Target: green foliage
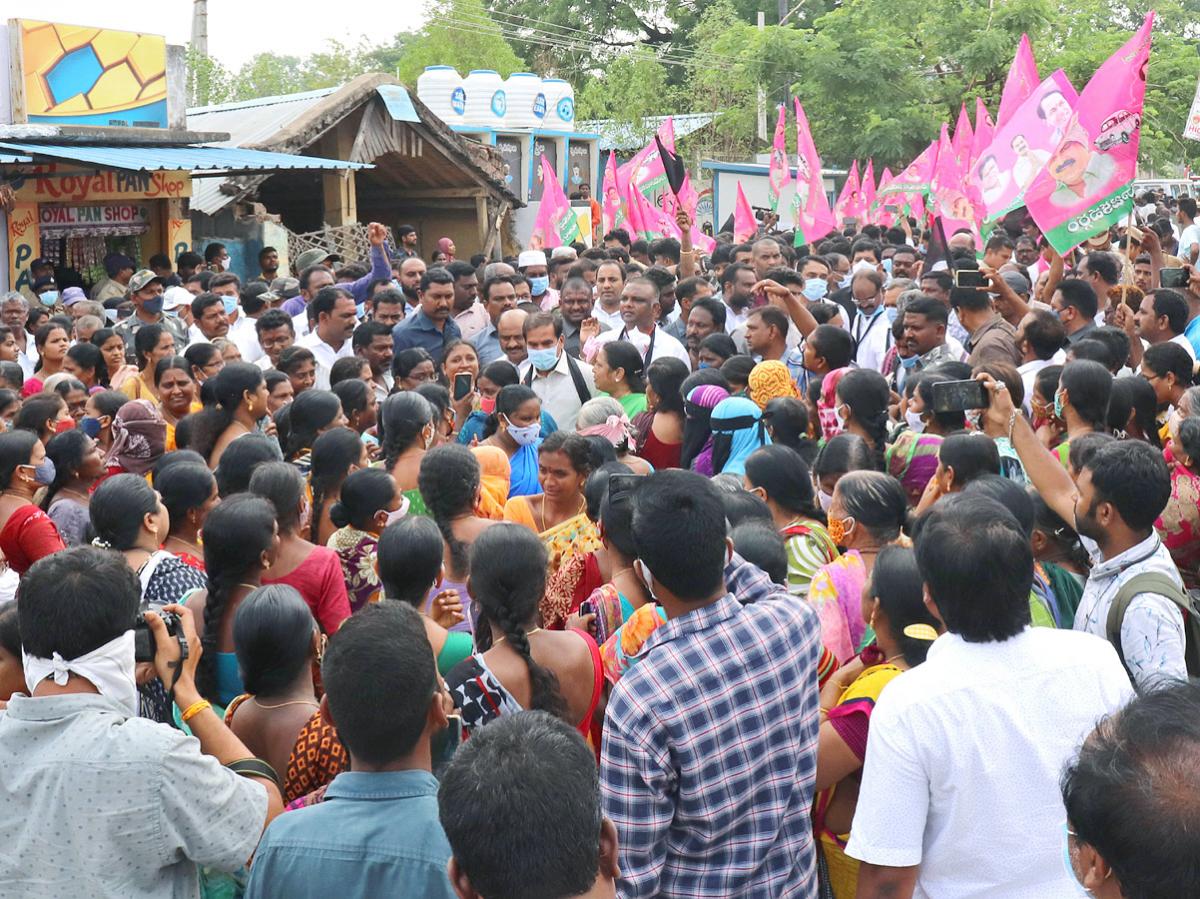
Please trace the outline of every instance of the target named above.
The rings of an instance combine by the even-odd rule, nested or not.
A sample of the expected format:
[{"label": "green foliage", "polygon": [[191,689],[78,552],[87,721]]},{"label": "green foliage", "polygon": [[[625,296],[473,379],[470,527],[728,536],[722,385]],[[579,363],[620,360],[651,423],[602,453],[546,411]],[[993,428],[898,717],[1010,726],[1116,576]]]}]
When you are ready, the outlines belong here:
[{"label": "green foliage", "polygon": [[[615,58],[601,74],[588,80],[577,96],[577,118],[582,119],[611,119],[631,125],[639,125],[645,117],[675,113],[685,99],[677,89],[670,85],[666,68],[651,54],[641,50]],[[652,130],[646,134],[646,139],[652,138]]]},{"label": "green foliage", "polygon": [[404,47],[398,59],[400,80],[414,86],[417,78],[427,65],[452,65],[464,74],[471,69],[494,69],[503,77],[526,68],[525,63],[505,39],[499,27],[488,18],[481,0],[447,0],[433,10],[428,23]]}]

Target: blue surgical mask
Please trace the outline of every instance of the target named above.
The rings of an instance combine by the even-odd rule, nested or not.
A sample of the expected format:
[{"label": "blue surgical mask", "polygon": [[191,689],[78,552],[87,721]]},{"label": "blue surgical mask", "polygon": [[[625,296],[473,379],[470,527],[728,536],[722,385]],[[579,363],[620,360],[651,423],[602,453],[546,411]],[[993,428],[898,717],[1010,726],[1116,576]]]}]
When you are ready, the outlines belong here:
[{"label": "blue surgical mask", "polygon": [[175,318],[179,318],[179,313],[177,308],[173,308],[169,309],[165,309],[164,314],[168,317]]},{"label": "blue surgical mask", "polygon": [[48,485],[52,483],[55,477],[55,466],[53,460],[47,457],[35,466],[29,465],[25,467],[34,469],[34,478],[37,483],[43,485]]},{"label": "blue surgical mask", "polygon": [[803,293],[806,298],[811,301],[818,301],[824,298],[828,292],[828,281],[824,278],[810,278],[805,280],[803,288]]},{"label": "blue surgical mask", "polygon": [[841,279],[839,283],[839,287],[843,289],[850,287],[852,282],[852,275],[848,273],[848,274]]},{"label": "blue surgical mask", "polygon": [[360,303],[356,305],[356,315],[359,320],[362,320],[365,316],[365,303]]},{"label": "blue surgical mask", "polygon": [[100,418],[88,416],[81,419],[79,423],[79,429],[88,437],[95,439],[100,435],[102,428]]},{"label": "blue surgical mask", "polygon": [[232,315],[237,309],[237,297],[226,296],[222,296],[222,300],[224,311],[227,316]]},{"label": "blue surgical mask", "polygon": [[114,323],[118,321],[118,309],[105,309],[104,313],[106,320]]},{"label": "blue surgical mask", "polygon": [[535,369],[539,371],[549,371],[555,368],[557,364],[559,356],[557,347],[540,349],[529,349],[528,354],[528,358]]},{"label": "blue surgical mask", "polygon": [[894,323],[898,315],[898,309],[895,307],[884,307],[885,314],[889,323]]},{"label": "blue surgical mask", "polygon": [[549,288],[549,280],[548,276],[530,278],[531,292],[532,296],[540,296],[546,293]]},{"label": "blue surgical mask", "polygon": [[541,428],[540,422],[536,422],[530,425],[522,427],[518,427],[513,425],[507,416],[502,416],[507,427],[507,432],[519,446],[528,446],[534,444],[540,436]]},{"label": "blue surgical mask", "polygon": [[51,291],[46,291],[38,294],[38,301],[44,306],[49,307],[53,307],[58,301],[60,294],[56,289]]},{"label": "blue surgical mask", "polygon": [[892,265],[892,258],[887,258],[881,261],[882,266],[885,272],[890,276],[893,270]]},{"label": "blue surgical mask", "polygon": [[706,369],[712,366],[708,363],[703,361],[699,361],[697,367],[699,369]]},{"label": "blue surgical mask", "polygon": [[156,315],[162,312],[164,300],[161,295],[150,300],[146,300],[143,304],[143,309],[147,314]]},{"label": "blue surgical mask", "polygon": [[904,368],[910,370],[915,368],[920,360],[920,356],[916,354],[909,357],[898,357],[901,365]]}]

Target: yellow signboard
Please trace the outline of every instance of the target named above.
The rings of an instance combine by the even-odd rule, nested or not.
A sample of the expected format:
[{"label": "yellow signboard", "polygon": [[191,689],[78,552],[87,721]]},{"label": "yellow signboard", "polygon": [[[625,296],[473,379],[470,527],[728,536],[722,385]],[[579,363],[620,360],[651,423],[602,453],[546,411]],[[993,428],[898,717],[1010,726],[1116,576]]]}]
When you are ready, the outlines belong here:
[{"label": "yellow signboard", "polygon": [[15,290],[30,286],[28,267],[31,261],[40,255],[40,248],[37,205],[33,203],[18,202],[8,216],[9,274],[10,289]]},{"label": "yellow signboard", "polygon": [[167,219],[167,238],[166,242],[168,253],[171,259],[176,259],[182,253],[191,251],[192,239],[192,228],[190,219]]},{"label": "yellow signboard", "polygon": [[166,42],[162,36],[91,27],[18,19],[9,22],[14,44],[14,74],[19,73],[12,81],[14,121],[64,125],[167,128]]},{"label": "yellow signboard", "polygon": [[45,166],[15,183],[17,200],[47,203],[73,203],[104,200],[155,199],[174,199],[192,196],[191,173],[175,171],[147,172],[112,170],[58,174],[55,166]]}]

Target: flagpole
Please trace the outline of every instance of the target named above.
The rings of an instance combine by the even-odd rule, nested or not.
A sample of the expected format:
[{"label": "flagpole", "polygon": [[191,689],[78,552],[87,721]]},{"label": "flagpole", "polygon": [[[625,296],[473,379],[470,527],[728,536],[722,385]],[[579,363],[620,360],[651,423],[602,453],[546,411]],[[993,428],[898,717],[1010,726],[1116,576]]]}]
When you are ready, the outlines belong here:
[{"label": "flagpole", "polygon": [[1130,280],[1130,271],[1133,257],[1132,250],[1133,245],[1132,241],[1131,230],[1134,226],[1136,209],[1136,202],[1132,202],[1126,229],[1126,245],[1125,252],[1127,260],[1130,263],[1129,268],[1123,271],[1120,302],[1122,305],[1126,305],[1127,290]]}]

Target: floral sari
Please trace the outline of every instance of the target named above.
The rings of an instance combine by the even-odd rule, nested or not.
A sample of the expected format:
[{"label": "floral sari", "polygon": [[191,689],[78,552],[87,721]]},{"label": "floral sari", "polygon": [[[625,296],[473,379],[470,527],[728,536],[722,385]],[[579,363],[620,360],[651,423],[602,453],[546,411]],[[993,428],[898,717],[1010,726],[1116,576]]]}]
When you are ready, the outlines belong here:
[{"label": "floral sari", "polygon": [[1179,462],[1171,467],[1171,495],[1164,509],[1155,523],[1155,527],[1179,570],[1187,588],[1192,589],[1200,587],[1200,477]]},{"label": "floral sari", "polygon": [[337,553],[345,576],[351,612],[356,612],[369,603],[379,601],[381,586],[376,569],[378,535],[347,526],[339,529],[330,536],[327,546]]},{"label": "floral sari", "polygon": [[919,433],[906,429],[885,452],[885,464],[887,472],[902,483],[910,504],[914,507],[918,504],[929,481],[936,471],[939,462],[938,455],[943,438],[939,435]]}]

